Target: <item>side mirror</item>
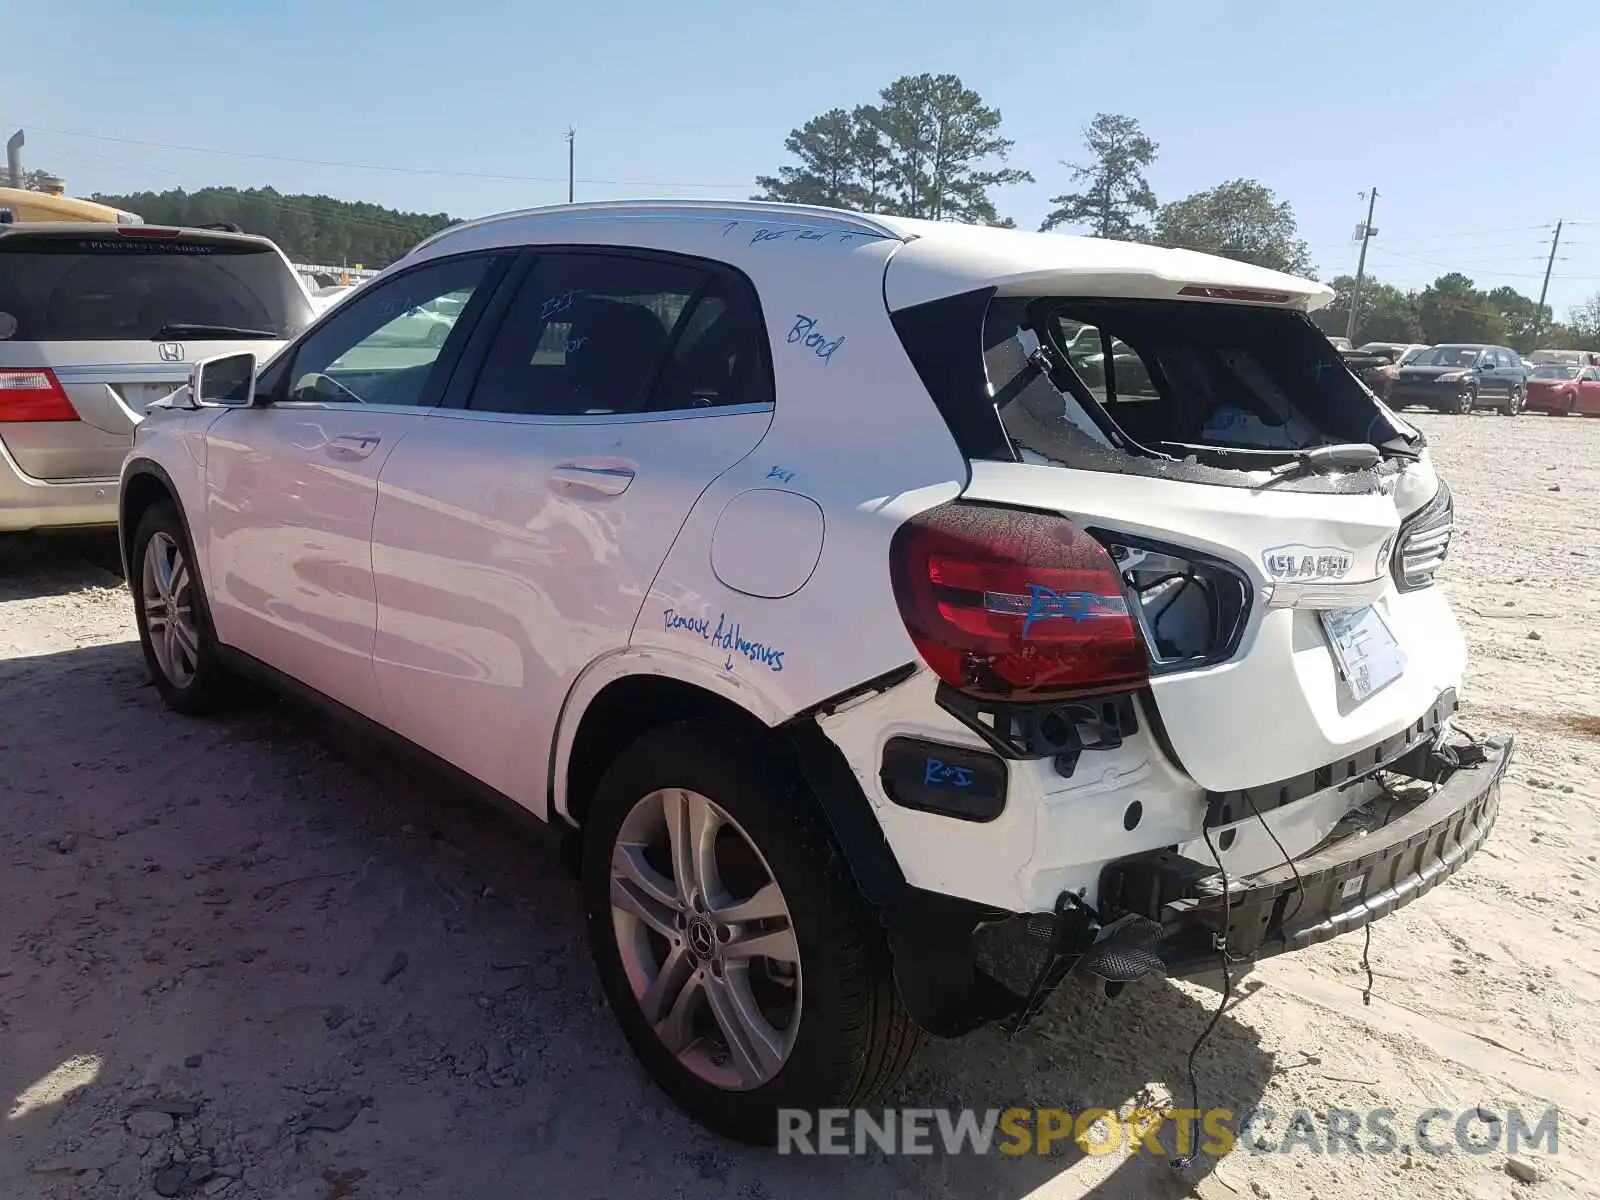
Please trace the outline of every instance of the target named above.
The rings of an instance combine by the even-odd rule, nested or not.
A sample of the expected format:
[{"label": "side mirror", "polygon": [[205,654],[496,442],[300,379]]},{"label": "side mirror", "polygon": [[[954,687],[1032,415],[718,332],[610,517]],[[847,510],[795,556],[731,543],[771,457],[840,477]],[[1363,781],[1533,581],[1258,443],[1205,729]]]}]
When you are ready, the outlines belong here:
[{"label": "side mirror", "polygon": [[242,352],[207,359],[195,365],[191,373],[190,392],[196,404],[237,407],[249,407],[254,404],[257,375],[257,362],[254,353]]}]

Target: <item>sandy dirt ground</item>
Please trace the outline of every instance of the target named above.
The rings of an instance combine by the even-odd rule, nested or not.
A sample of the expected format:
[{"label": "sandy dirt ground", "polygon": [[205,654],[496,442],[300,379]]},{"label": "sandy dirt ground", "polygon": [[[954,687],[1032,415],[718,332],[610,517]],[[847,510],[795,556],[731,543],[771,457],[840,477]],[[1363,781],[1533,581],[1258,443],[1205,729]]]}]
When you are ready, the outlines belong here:
[{"label": "sandy dirt ground", "polygon": [[[1359,934],[1262,967],[1250,979],[1197,1062],[1204,1106],[1274,1109],[1273,1145],[1295,1110],[1395,1108],[1401,1143],[1424,1109],[1561,1110],[1558,1153],[1389,1153],[1236,1152],[1177,1173],[1154,1155],[1086,1155],[1065,1141],[1049,1156],[794,1158],[722,1144],[686,1122],[644,1079],[605,1009],[585,950],[578,896],[546,837],[531,834],[285,704],[210,723],[163,712],[137,652],[127,593],[78,543],[13,542],[0,551],[0,923],[0,1198],[223,1196],[235,1200],[552,1197],[1174,1197],[1349,1200],[1383,1197],[1563,1197],[1600,1195],[1595,1113],[1600,1081],[1600,420],[1421,417],[1457,495],[1460,526],[1447,579],[1474,655],[1464,724],[1516,733],[1520,746],[1492,841],[1457,877],[1373,930],[1376,995],[1363,1005]],[[1215,993],[1155,980],[1112,1000],[1060,995],[1039,1025],[1015,1040],[993,1031],[928,1048],[889,1102],[907,1107],[1131,1107],[1187,1098],[1184,1057],[1215,1006]]]}]

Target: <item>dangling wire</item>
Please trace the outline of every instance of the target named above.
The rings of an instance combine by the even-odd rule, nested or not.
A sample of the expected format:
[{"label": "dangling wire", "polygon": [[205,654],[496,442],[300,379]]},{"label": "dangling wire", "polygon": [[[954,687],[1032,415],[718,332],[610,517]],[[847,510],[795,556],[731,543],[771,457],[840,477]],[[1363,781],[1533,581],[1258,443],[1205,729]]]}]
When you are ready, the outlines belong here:
[{"label": "dangling wire", "polygon": [[[1191,1108],[1199,1113],[1199,1096],[1195,1062],[1198,1054],[1217,1026],[1232,997],[1232,979],[1226,934],[1231,926],[1231,890],[1226,869],[1212,840],[1209,825],[1203,824],[1202,835],[1221,876],[1223,903],[1223,933],[1212,935],[1218,952],[1223,982],[1222,998],[1211,1018],[1192,1046],[1187,1058],[1186,1071],[1191,1094]],[[1173,1170],[1185,1170],[1199,1154],[1198,1137],[1191,1141],[1191,1152],[1168,1161]]]},{"label": "dangling wire", "polygon": [[1242,795],[1258,822],[1275,846],[1293,875],[1296,887],[1296,902],[1293,912],[1285,916],[1280,925],[1280,929],[1287,928],[1303,906],[1305,891],[1303,880],[1299,873],[1296,865],[1260,812],[1250,794],[1249,789],[1244,789]]},{"label": "dangling wire", "polygon": [[1361,963],[1366,975],[1366,986],[1363,990],[1362,997],[1364,1005],[1370,1007],[1371,995],[1375,985],[1374,980],[1374,975],[1369,958],[1371,942],[1371,921],[1370,918],[1364,928],[1364,943]]}]

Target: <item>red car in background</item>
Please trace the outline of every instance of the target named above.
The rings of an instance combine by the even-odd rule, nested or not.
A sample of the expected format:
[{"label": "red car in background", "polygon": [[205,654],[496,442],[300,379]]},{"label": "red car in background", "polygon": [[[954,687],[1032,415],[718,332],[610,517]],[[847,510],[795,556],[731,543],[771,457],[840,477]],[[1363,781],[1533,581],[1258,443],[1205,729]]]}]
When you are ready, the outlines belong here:
[{"label": "red car in background", "polygon": [[1534,368],[1527,381],[1525,407],[1526,411],[1542,411],[1550,414],[1600,416],[1600,368],[1566,363],[1545,363]]}]

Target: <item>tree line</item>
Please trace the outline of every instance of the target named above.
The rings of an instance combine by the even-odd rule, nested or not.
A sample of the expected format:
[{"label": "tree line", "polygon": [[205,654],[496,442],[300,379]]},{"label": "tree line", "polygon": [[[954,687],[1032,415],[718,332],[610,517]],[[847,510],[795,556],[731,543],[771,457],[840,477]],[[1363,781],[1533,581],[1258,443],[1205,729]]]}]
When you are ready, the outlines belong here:
[{"label": "tree line", "polygon": [[[1015,220],[999,213],[993,191],[1036,178],[1008,161],[1015,142],[1001,133],[1001,114],[953,74],[924,74],[897,78],[868,103],[830,109],[791,131],[783,144],[791,160],[755,180],[759,199],[823,205],[877,213],[1015,227]],[[1100,112],[1081,131],[1082,155],[1061,163],[1067,177],[1040,229],[1070,228],[1093,236],[1192,249],[1314,278],[1310,249],[1300,237],[1292,206],[1256,179],[1238,178],[1162,203],[1146,178],[1160,147],[1130,116]],[[283,194],[272,188],[212,188],[91,197],[159,224],[194,225],[228,222],[275,240],[292,259],[319,263],[385,267],[427,236],[455,222],[447,213],[422,214],[319,195]],[[1600,348],[1600,294],[1574,309],[1564,324],[1512,287],[1479,290],[1471,278],[1452,272],[1413,292],[1367,278],[1362,289],[1357,332],[1362,340],[1493,342],[1526,351],[1538,346]],[[1346,331],[1354,279],[1341,274],[1332,281],[1337,297],[1314,318],[1332,336]],[[42,189],[47,172],[30,171],[25,185]]]},{"label": "tree line", "polygon": [[[1016,222],[1000,215],[991,192],[1004,185],[1035,181],[1032,172],[1008,165],[1014,142],[1001,133],[1001,114],[953,74],[897,78],[871,103],[828,110],[791,131],[784,144],[791,161],[756,179],[757,199],[824,205],[892,215],[958,220],[1013,227]],[[1290,204],[1256,179],[1237,178],[1162,204],[1146,178],[1160,148],[1132,116],[1100,112],[1081,131],[1082,155],[1064,163],[1067,188],[1052,199],[1041,230],[1068,228],[1093,236],[1190,249],[1314,278],[1314,265]],[[1356,334],[1365,341],[1496,343],[1526,352],[1538,346],[1600,348],[1600,294],[1574,310],[1566,323],[1553,322],[1551,311],[1509,286],[1480,291],[1469,277],[1450,272],[1419,291],[1406,291],[1369,278],[1363,284]],[[1337,297],[1314,317],[1329,335],[1345,335],[1354,280],[1341,274],[1332,281]]]},{"label": "tree line", "polygon": [[[1451,271],[1422,289],[1408,291],[1369,277],[1362,282],[1356,330],[1361,340],[1435,344],[1451,342],[1500,344],[1526,353],[1538,348],[1600,349],[1600,293],[1572,309],[1566,322],[1554,322],[1552,310],[1506,285],[1483,291],[1466,275]],[[1329,306],[1313,314],[1313,318],[1329,335],[1342,335],[1346,331],[1354,287],[1354,277],[1342,274],[1330,281],[1336,296]]]},{"label": "tree line", "polygon": [[189,193],[181,189],[120,195],[95,194],[90,199],[135,213],[151,224],[194,226],[231,221],[245,231],[271,238],[294,261],[380,268],[396,260],[429,235],[455,222],[450,215],[407,213],[375,204],[339,200],[323,195],[283,194],[271,187],[243,189],[214,186]]},{"label": "tree line", "polygon": [[[881,90],[875,102],[828,110],[791,131],[784,144],[793,161],[757,178],[758,199],[825,205],[893,215],[965,221],[1012,227],[1016,222],[999,214],[991,191],[1005,185],[1035,181],[1032,172],[1007,164],[1014,142],[1001,134],[1001,114],[953,74],[903,76]],[[1145,177],[1160,149],[1133,117],[1101,113],[1082,131],[1085,154],[1081,162],[1066,162],[1069,189],[1049,201],[1054,206],[1040,228],[1077,227],[1094,236],[1189,247],[1300,274],[1312,270],[1309,250],[1298,234],[1292,207],[1255,179],[1235,179],[1161,205]]]}]

